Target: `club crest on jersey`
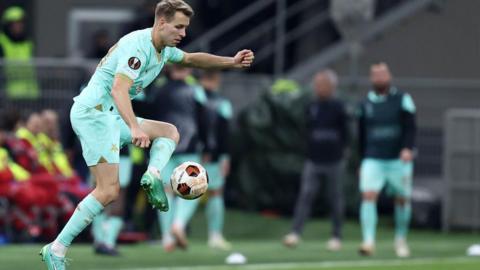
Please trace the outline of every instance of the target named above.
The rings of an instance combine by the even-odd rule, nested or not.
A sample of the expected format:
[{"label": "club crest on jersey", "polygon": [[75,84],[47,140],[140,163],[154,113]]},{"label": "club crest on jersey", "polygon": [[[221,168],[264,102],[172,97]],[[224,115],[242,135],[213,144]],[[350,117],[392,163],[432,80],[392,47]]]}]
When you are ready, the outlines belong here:
[{"label": "club crest on jersey", "polygon": [[140,86],[137,86],[135,90],[136,90],[136,94],[138,94],[142,92],[143,90],[144,89]]},{"label": "club crest on jersey", "polygon": [[131,69],[136,70],[138,70],[139,69],[141,65],[141,60],[136,57],[130,57],[128,60],[128,65]]}]

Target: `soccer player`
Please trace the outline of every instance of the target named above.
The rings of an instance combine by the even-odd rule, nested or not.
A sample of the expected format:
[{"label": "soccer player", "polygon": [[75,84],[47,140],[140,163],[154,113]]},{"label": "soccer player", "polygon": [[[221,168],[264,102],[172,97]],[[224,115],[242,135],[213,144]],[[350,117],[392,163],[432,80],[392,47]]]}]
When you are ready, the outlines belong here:
[{"label": "soccer player", "polygon": [[413,151],[416,127],[415,120],[415,105],[410,95],[400,91],[391,84],[392,77],[388,67],[385,63],[373,64],[370,71],[370,79],[373,86],[367,97],[360,107],[359,130],[359,139],[360,153],[362,158],[360,172],[360,190],[362,194],[360,213],[363,241],[359,250],[360,254],[368,256],[374,254],[375,244],[375,233],[377,222],[377,213],[376,202],[380,191],[386,184],[395,194],[395,237],[394,246],[397,257],[407,257],[411,254],[406,240],[411,214],[410,195],[411,197],[413,166]]},{"label": "soccer player", "polygon": [[152,103],[156,105],[150,112],[152,118],[171,123],[177,127],[182,136],[171,158],[162,171],[161,177],[164,182],[167,195],[171,209],[167,212],[159,212],[159,223],[161,226],[163,247],[165,251],[170,252],[174,250],[177,245],[182,248],[186,248],[187,244],[184,237],[177,242],[171,231],[173,220],[178,224],[185,224],[184,220],[189,220],[193,212],[198,200],[187,200],[175,197],[172,191],[169,179],[174,169],[182,163],[187,161],[200,162],[200,149],[201,145],[205,144],[205,105],[206,98],[204,90],[192,84],[187,82],[191,75],[192,70],[178,65],[171,65],[167,71],[167,83],[161,87],[149,89],[147,97]]},{"label": "soccer player", "polygon": [[221,73],[213,71],[204,71],[201,75],[200,82],[205,91],[207,98],[206,106],[207,108],[207,130],[206,145],[202,159],[209,176],[208,199],[206,207],[206,214],[208,226],[208,247],[223,250],[231,250],[231,244],[223,237],[224,214],[225,210],[223,192],[223,188],[225,183],[225,179],[228,175],[230,171],[230,158],[228,154],[228,141],[230,129],[230,122],[233,115],[233,110],[230,101],[224,97],[219,92],[221,81]]},{"label": "soccer player", "polygon": [[[232,116],[232,107],[229,101],[223,97],[218,92],[221,81],[221,75],[219,71],[210,70],[201,72],[199,81],[201,88],[199,93],[204,93],[205,97],[206,116],[204,134],[205,138],[202,162],[209,176],[208,199],[206,211],[208,226],[208,246],[214,249],[227,250],[231,249],[231,244],[225,240],[223,236],[224,211],[223,187],[225,177],[229,174],[230,164],[227,148],[229,133],[229,122]],[[177,244],[181,247],[186,247],[188,242],[186,237],[185,228],[193,215],[198,205],[198,200],[190,201],[184,200],[180,200],[176,207],[171,230]]]},{"label": "soccer player", "polygon": [[224,57],[203,53],[187,53],[175,47],[185,36],[193,11],[190,6],[181,0],[163,0],[157,4],[153,27],[130,33],[123,37],[110,49],[108,54],[102,59],[87,86],[74,100],[70,115],[73,129],[81,141],[84,158],[96,182],[96,188],[79,203],[75,212],[55,240],[43,247],[40,253],[49,270],[65,269],[65,255],[74,238],[89,225],[94,217],[103,211],[104,207],[116,199],[119,193],[118,167],[119,159],[119,148],[130,143],[142,148],[150,147],[150,159],[148,168],[140,181],[147,194],[148,200],[157,210],[168,211],[168,203],[160,178],[160,173],[172,154],[179,140],[179,135],[174,125],[135,117],[130,100],[143,91],[158,75],[166,62],[172,62],[191,67],[206,68],[245,68],[251,66],[254,56],[251,50],[242,50],[233,57]]}]

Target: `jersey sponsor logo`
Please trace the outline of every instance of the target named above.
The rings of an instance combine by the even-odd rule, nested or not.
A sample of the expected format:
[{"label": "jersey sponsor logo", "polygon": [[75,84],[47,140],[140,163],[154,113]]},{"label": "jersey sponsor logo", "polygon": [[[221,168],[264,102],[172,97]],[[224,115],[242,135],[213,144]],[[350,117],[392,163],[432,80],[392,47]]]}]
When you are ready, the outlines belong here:
[{"label": "jersey sponsor logo", "polygon": [[128,65],[131,69],[136,70],[138,70],[139,69],[141,65],[141,60],[136,57],[130,57],[128,60]]}]

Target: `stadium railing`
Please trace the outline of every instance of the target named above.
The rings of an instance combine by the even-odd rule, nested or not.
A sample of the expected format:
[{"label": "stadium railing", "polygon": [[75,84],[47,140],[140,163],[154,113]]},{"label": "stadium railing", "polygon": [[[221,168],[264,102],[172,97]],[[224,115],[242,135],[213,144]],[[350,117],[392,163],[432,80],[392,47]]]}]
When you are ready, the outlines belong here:
[{"label": "stadium railing", "polygon": [[443,228],[446,232],[451,229],[460,227],[475,230],[480,229],[480,170],[478,165],[480,154],[480,109],[476,108],[474,109],[451,109],[446,113],[444,133],[445,132],[444,174],[443,184],[445,185],[443,200]]}]

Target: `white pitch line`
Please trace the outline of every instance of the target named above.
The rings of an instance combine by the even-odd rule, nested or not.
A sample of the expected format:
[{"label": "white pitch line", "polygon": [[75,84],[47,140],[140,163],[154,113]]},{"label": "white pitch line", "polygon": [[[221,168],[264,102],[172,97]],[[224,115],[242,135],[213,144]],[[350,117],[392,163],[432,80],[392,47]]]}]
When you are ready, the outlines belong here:
[{"label": "white pitch line", "polygon": [[[425,265],[442,262],[447,263],[466,263],[473,262],[478,260],[474,258],[460,257],[454,257],[450,258],[429,258],[407,259],[379,260],[368,260],[346,261],[336,261],[314,262],[303,262],[268,263],[237,265],[213,265],[193,266],[171,267],[145,268],[128,268],[120,269],[116,268],[116,270],[207,270],[224,269],[229,267],[235,267],[235,269],[253,270],[262,269],[290,269],[295,267],[299,267],[320,269],[336,267],[337,268],[347,268],[354,267],[363,268],[381,266],[389,266],[420,265]],[[108,269],[102,268],[102,270],[106,270]]]}]

